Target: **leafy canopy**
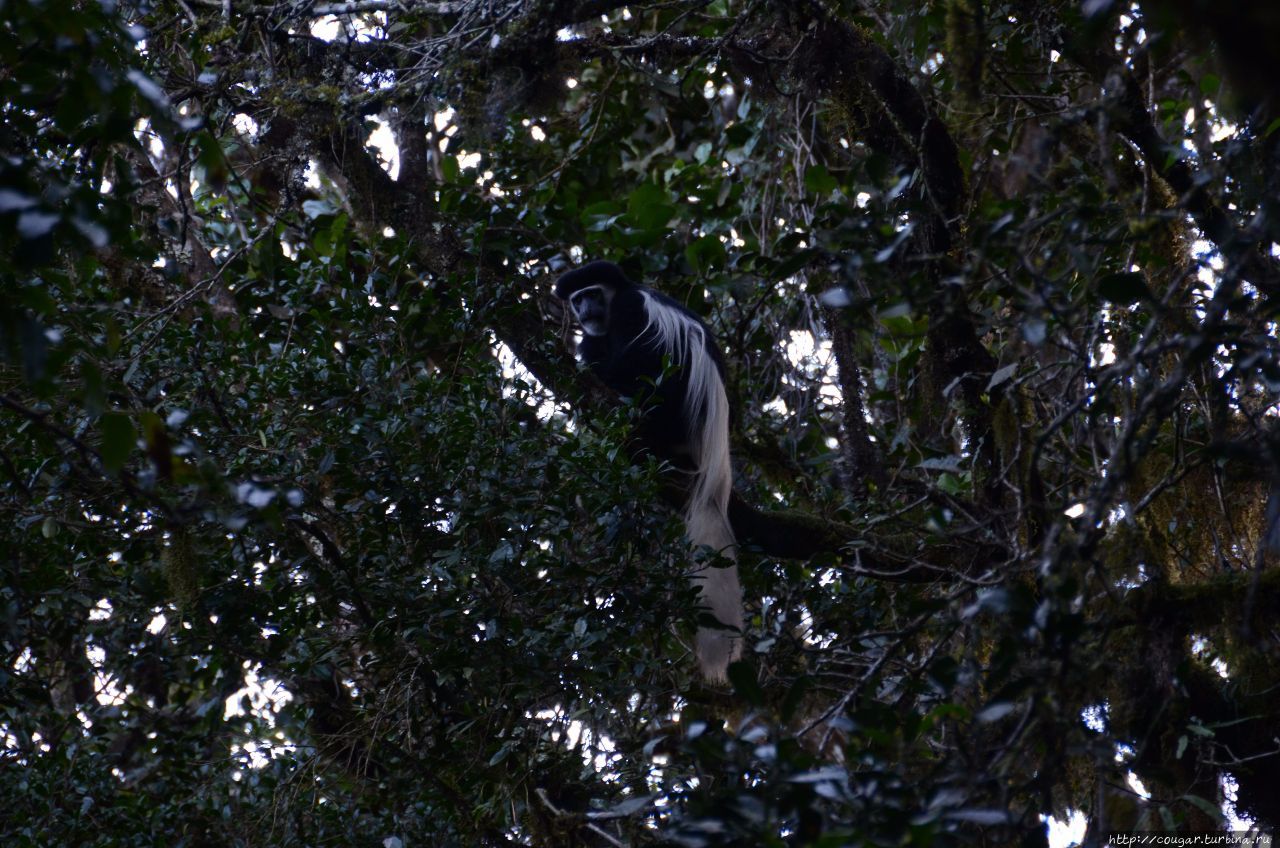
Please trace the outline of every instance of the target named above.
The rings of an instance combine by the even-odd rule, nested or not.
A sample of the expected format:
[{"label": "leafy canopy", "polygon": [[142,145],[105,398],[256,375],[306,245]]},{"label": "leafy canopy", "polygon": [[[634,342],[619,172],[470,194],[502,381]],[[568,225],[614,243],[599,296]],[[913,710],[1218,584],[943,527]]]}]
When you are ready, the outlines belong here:
[{"label": "leafy canopy", "polygon": [[[1219,828],[1225,811],[1273,826],[1277,807],[1277,440],[1280,142],[1274,20],[1260,7],[1221,14],[1201,4],[902,2],[423,0],[324,2],[11,0],[0,26],[0,751],[0,841],[7,845],[860,845],[1045,844],[1047,818],[1085,817],[1092,836],[1134,827]],[[682,479],[628,439],[639,407],[612,397],[573,363],[571,326],[548,290],[562,269],[607,258],[704,316],[727,356],[737,482],[733,511],[749,604],[748,654],[724,692],[699,684],[687,646],[698,619],[678,517]]]}]

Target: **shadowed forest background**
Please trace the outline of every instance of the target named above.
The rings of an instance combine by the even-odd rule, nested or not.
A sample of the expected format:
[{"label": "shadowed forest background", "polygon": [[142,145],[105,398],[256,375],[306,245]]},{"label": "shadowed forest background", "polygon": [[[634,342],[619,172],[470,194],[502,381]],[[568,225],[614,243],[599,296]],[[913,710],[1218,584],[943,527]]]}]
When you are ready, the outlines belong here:
[{"label": "shadowed forest background", "polygon": [[[7,0],[0,5],[0,802],[3,845],[717,846],[1038,845],[1134,827],[1191,830],[1280,823],[1280,344],[1280,8],[1267,3],[915,0],[351,0],[347,2]],[[689,645],[698,618],[679,517],[680,477],[627,438],[635,415],[574,362],[572,326],[549,289],[561,271],[605,258],[704,317],[725,351],[737,485],[732,510],[749,610],[745,657],[723,691],[699,683]]]}]

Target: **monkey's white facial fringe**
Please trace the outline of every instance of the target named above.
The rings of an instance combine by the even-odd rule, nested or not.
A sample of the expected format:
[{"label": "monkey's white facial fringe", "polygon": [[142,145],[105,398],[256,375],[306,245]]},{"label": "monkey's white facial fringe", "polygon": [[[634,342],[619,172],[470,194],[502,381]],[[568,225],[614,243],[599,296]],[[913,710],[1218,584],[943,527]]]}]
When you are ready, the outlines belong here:
[{"label": "monkey's white facial fringe", "polygon": [[[686,531],[694,547],[705,545],[731,559],[736,559],[736,542],[726,513],[733,485],[729,448],[727,395],[720,373],[706,346],[703,327],[688,316],[658,300],[646,291],[644,295],[648,329],[654,330],[661,349],[688,377],[685,406],[690,422],[690,451],[696,468],[694,483],[686,509]],[[710,682],[724,682],[728,664],[740,657],[743,624],[742,596],[736,565],[722,568],[705,566],[692,576],[699,586],[702,601],[714,618],[726,627],[722,629],[699,628],[696,639],[697,658],[704,675]]]},{"label": "monkey's white facial fringe", "polygon": [[[574,314],[583,330],[587,335],[602,337],[608,334],[609,326],[609,315],[611,307],[613,290],[607,286],[598,285],[581,288],[570,297],[570,305]],[[597,295],[603,300],[604,306],[601,315],[590,315],[586,306],[587,300],[591,295]]]},{"label": "monkey's white facial fringe", "polygon": [[608,334],[608,320],[596,320],[579,316],[579,323],[584,333],[591,336],[602,337]]}]

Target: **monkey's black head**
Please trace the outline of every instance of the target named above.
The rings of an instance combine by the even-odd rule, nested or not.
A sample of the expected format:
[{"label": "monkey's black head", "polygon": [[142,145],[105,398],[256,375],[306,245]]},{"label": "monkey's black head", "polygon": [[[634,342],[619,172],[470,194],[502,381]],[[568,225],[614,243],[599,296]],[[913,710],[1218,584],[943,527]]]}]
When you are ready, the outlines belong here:
[{"label": "monkey's black head", "polygon": [[617,292],[635,287],[615,264],[604,261],[596,261],[560,276],[553,291],[557,297],[568,300],[576,317],[587,335],[603,336],[608,333],[610,321],[610,307]]},{"label": "monkey's black head", "polygon": [[557,297],[563,300],[569,300],[575,292],[583,288],[597,286],[607,287],[616,291],[636,286],[623,273],[617,265],[606,261],[595,261],[565,273],[556,282],[554,292]]}]

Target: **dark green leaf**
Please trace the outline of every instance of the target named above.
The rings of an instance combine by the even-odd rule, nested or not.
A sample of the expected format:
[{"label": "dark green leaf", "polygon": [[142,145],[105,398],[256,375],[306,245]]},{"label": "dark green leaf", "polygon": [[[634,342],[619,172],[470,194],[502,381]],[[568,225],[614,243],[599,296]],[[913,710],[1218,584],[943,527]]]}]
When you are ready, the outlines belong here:
[{"label": "dark green leaf", "polygon": [[764,703],[764,694],[757,679],[755,669],[748,663],[741,661],[730,663],[728,670],[728,678],[736,694],[749,704],[758,705]]},{"label": "dark green leaf", "polygon": [[1098,281],[1098,293],[1105,299],[1111,302],[1124,305],[1132,304],[1142,300],[1150,300],[1152,296],[1145,279],[1141,273],[1133,272],[1109,273]]},{"label": "dark green leaf", "polygon": [[667,193],[654,183],[645,183],[632,192],[628,200],[628,213],[636,222],[637,226],[644,230],[654,230],[666,226],[675,213],[675,208],[669,201]]},{"label": "dark green leaf", "polygon": [[101,445],[100,452],[104,466],[110,471],[117,471],[122,467],[135,448],[136,440],[136,432],[129,417],[119,413],[104,413],[99,422],[101,437]]},{"label": "dark green leaf", "polygon": [[702,274],[723,267],[727,260],[727,252],[723,244],[718,237],[711,235],[705,235],[696,240],[687,247],[685,253],[687,259],[697,273]]},{"label": "dark green leaf", "polygon": [[812,165],[805,170],[804,183],[807,189],[820,197],[825,197],[838,188],[838,182],[823,165]]}]

